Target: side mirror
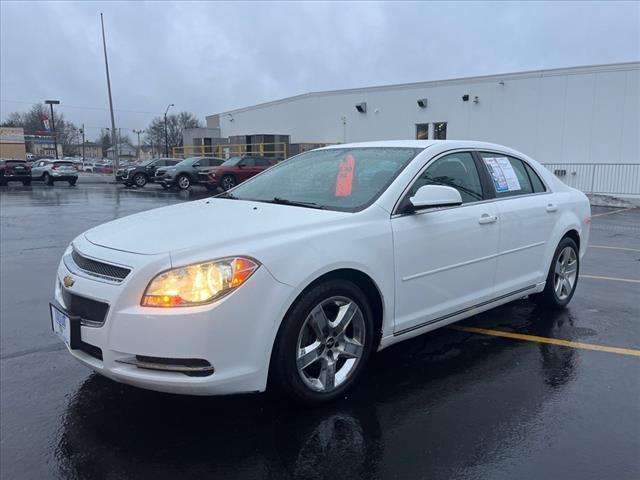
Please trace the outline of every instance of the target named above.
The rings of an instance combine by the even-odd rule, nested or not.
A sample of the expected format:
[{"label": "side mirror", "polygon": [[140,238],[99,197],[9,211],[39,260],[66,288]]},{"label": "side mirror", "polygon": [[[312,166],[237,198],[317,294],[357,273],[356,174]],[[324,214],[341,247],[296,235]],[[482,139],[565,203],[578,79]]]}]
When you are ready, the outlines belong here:
[{"label": "side mirror", "polygon": [[414,210],[418,210],[427,208],[455,206],[462,204],[462,199],[459,192],[454,188],[446,186],[436,185],[426,185],[419,188],[413,197],[409,199],[410,203]]},{"label": "side mirror", "polygon": [[192,168],[196,168],[200,167],[200,163],[196,163],[192,165],[194,167]]}]

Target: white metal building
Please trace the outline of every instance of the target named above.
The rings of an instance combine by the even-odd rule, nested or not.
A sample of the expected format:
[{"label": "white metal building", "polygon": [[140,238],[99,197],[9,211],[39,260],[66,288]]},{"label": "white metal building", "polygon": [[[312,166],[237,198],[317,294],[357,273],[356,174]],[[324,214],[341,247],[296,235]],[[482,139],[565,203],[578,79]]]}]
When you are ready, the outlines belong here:
[{"label": "white metal building", "polygon": [[[207,116],[207,127],[220,129],[222,137],[262,134],[289,134],[291,143],[337,143],[373,140],[423,138],[472,139],[500,143],[520,150],[546,164],[640,164],[640,62],[578,67],[405,84],[310,93]],[[595,187],[599,173],[590,165],[588,172],[567,172],[581,182],[591,183],[591,191],[624,190],[618,193],[637,193],[638,185]],[[640,168],[634,168],[626,173],[615,174],[640,184]]]}]

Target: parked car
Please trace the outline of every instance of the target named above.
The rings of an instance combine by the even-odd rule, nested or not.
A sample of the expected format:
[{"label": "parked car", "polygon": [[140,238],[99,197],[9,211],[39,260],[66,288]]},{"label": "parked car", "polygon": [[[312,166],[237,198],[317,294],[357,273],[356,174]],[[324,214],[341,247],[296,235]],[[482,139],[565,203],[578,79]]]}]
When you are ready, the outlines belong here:
[{"label": "parked car", "polygon": [[302,153],[216,197],[146,211],[93,228],[75,238],[60,261],[51,312],[53,329],[65,342],[72,355],[98,373],[118,381],[158,391],[205,395],[265,391],[268,379],[301,403],[318,403],[342,397],[361,375],[373,352],[525,296],[546,307],[560,309],[569,304],[578,283],[579,266],[588,246],[591,218],[589,201],[583,193],[567,186],[536,161],[517,151],[500,145],[471,141],[415,141],[336,145]]},{"label": "parked car", "polygon": [[163,169],[163,174],[160,180],[160,184],[166,189],[170,188],[175,185],[182,190],[188,189],[192,185],[200,182],[199,173],[212,168],[223,163],[224,159],[213,157],[191,157],[182,161],[173,167]]},{"label": "parked car", "polygon": [[71,161],[65,160],[38,160],[33,165],[31,171],[31,180],[42,181],[47,185],[53,186],[55,181],[67,181],[72,187],[76,184],[78,177],[78,172]]},{"label": "parked car", "polygon": [[25,160],[13,159],[0,159],[0,186],[5,186],[8,182],[15,181],[23,182],[21,183],[27,187],[31,182],[31,167]]},{"label": "parked car", "polygon": [[214,190],[219,187],[226,191],[230,189],[270,167],[276,164],[278,159],[268,157],[256,156],[240,156],[228,159],[223,164],[216,168],[211,169],[208,175],[208,180],[205,186],[210,190]]},{"label": "parked car", "polygon": [[181,161],[180,159],[170,158],[159,158],[143,162],[138,165],[126,166],[116,172],[116,180],[121,181],[128,186],[136,185],[138,187],[144,187],[147,183],[155,181],[156,170],[161,167],[167,167],[176,165]]}]

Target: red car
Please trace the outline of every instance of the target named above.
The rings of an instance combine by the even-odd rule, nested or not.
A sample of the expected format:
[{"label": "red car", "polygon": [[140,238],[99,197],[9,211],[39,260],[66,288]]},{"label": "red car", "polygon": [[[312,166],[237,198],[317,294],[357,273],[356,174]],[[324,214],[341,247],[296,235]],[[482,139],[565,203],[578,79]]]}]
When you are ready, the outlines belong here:
[{"label": "red car", "polygon": [[233,157],[227,160],[219,166],[212,169],[208,174],[208,180],[205,186],[210,190],[214,190],[219,187],[226,191],[272,166],[276,164],[278,159],[274,158],[257,156],[242,156],[240,157]]},{"label": "red car", "polygon": [[4,186],[10,181],[20,181],[23,185],[27,186],[31,184],[31,168],[25,160],[4,159],[0,159],[0,185]]}]

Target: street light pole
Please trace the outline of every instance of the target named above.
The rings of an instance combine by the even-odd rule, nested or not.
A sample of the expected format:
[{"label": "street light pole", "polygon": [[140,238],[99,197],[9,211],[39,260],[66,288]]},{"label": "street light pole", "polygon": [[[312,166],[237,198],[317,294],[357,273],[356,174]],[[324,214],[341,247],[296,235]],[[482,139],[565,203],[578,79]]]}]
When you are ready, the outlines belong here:
[{"label": "street light pole", "polygon": [[170,107],[174,106],[174,104],[169,104],[166,109],[164,115],[164,123],[165,143],[165,157],[169,157],[168,150],[168,141],[167,120],[167,114]]},{"label": "street light pole", "polygon": [[56,105],[60,104],[60,100],[47,100],[44,102],[50,106],[52,130],[54,139],[55,157],[56,159],[60,158],[58,157],[57,142],[57,133],[55,127],[54,114],[53,107],[54,103]]},{"label": "street light pole", "polygon": [[136,134],[137,134],[138,144],[138,148],[137,157],[139,161],[140,159],[140,134],[144,132],[144,130],[139,130],[133,129],[133,133]]},{"label": "street light pole", "polygon": [[111,90],[110,79],[107,56],[105,35],[104,30],[104,26],[103,15],[101,12],[100,14],[104,57],[107,81],[109,102],[111,121],[111,129],[112,143],[114,146],[114,167],[113,171],[115,176],[119,166],[118,148],[116,144],[116,135],[114,114]]}]

